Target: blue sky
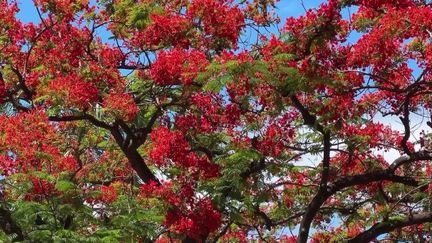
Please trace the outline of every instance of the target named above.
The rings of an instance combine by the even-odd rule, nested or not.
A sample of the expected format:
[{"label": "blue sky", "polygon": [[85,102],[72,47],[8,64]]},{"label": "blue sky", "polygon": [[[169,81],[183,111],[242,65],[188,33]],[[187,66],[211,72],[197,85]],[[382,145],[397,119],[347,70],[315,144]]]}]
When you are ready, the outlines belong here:
[{"label": "blue sky", "polygon": [[18,2],[21,11],[17,15],[20,20],[24,22],[34,22],[38,23],[40,22],[36,11],[32,1],[30,0],[19,0]]},{"label": "blue sky", "polygon": [[[277,11],[281,17],[282,21],[283,20],[288,17],[293,16],[297,17],[305,13],[301,0],[280,0],[280,1],[277,5],[278,11]],[[306,9],[319,7],[318,6],[322,3],[326,1],[321,0],[303,0],[303,4],[306,8]]]}]

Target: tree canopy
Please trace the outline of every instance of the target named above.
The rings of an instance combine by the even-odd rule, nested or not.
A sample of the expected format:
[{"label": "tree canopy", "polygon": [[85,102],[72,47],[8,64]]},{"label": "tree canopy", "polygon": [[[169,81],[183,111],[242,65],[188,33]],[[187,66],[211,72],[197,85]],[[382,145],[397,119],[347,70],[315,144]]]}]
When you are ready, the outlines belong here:
[{"label": "tree canopy", "polygon": [[[432,235],[432,130],[432,3],[428,0],[329,0],[299,17],[279,18],[275,0],[33,0],[36,15],[33,22],[23,22],[19,17],[19,4],[14,0],[0,0],[0,242],[356,242],[369,242],[378,238],[398,241],[426,242]],[[390,119],[400,124],[391,126]]]}]

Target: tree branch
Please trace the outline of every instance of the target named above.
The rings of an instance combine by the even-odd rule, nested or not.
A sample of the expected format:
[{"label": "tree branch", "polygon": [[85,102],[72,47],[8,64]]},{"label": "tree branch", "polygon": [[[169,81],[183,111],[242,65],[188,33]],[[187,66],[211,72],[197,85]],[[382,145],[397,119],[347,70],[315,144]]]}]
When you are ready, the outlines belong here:
[{"label": "tree branch", "polygon": [[404,136],[401,142],[401,147],[402,145],[403,150],[407,155],[411,155],[411,153],[412,153],[407,144],[408,141],[411,134],[409,114],[409,104],[410,96],[407,96],[405,99],[403,106],[403,115],[400,119],[404,127]]},{"label": "tree branch", "polygon": [[143,158],[142,157],[136,149],[128,145],[125,145],[123,136],[119,130],[115,128],[110,130],[114,138],[127,158],[132,167],[136,172],[140,178],[145,183],[149,183],[147,182],[153,181],[159,184],[160,185],[161,184],[154,174],[152,172],[145,163]]},{"label": "tree branch", "polygon": [[14,241],[24,241],[24,235],[20,227],[19,226],[13,219],[10,211],[2,207],[0,207],[0,227],[2,231],[9,235],[13,235],[12,234],[16,235],[14,239]]},{"label": "tree branch", "polygon": [[430,222],[432,222],[432,213],[429,212],[425,213],[420,213],[408,216],[404,218],[400,219],[391,219],[383,221],[372,226],[372,227],[356,236],[356,237],[348,241],[350,243],[357,243],[368,242],[374,239],[380,235],[394,231],[394,230],[408,226],[420,224]]},{"label": "tree branch", "polygon": [[[322,204],[332,195],[328,193],[327,189],[327,185],[329,176],[330,166],[330,155],[331,145],[330,140],[331,138],[329,132],[324,132],[323,145],[324,143],[323,167],[323,172],[322,170],[321,180],[318,192],[312,200],[308,206],[300,224],[298,242],[306,242],[308,237],[311,224],[315,216],[318,212]],[[313,124],[317,125],[316,122]]]},{"label": "tree branch", "polygon": [[110,125],[97,119],[94,116],[84,113],[83,114],[77,115],[56,116],[52,116],[48,117],[49,121],[59,122],[78,121],[83,120],[87,120],[97,127],[100,127],[111,131],[112,128],[113,130],[113,126]]},{"label": "tree branch", "polygon": [[428,151],[417,151],[419,152],[411,153],[411,155],[404,155],[395,160],[389,167],[388,170],[389,170],[394,173],[398,168],[405,164],[410,163],[415,161],[419,161],[432,160],[432,153]]},{"label": "tree branch", "polygon": [[49,117],[49,120],[58,122],[61,121],[72,121],[87,120],[94,125],[98,127],[104,128],[110,131],[119,146],[127,158],[132,167],[136,172],[140,178],[146,183],[154,181],[160,184],[159,180],[155,176],[145,163],[144,160],[137,150],[137,147],[131,146],[131,144],[125,144],[126,140],[119,129],[119,125],[127,133],[131,133],[129,127],[124,123],[117,121],[113,126],[97,119],[91,115],[83,113],[85,114],[70,116],[53,116]]},{"label": "tree branch", "polygon": [[295,108],[296,107],[298,109],[301,114],[304,121],[304,124],[316,129],[322,133],[324,133],[324,129],[321,124],[319,124],[318,125],[316,116],[312,115],[303,105],[299,100],[296,95],[291,95],[290,98]]},{"label": "tree branch", "polygon": [[[324,188],[319,190],[308,206],[300,225],[298,242],[307,242],[310,227],[313,219],[327,199],[338,192],[346,188],[358,185],[365,185],[373,182],[382,181],[390,181],[414,187],[418,187],[420,184],[415,178],[395,175],[393,166],[385,170],[380,170],[359,175],[349,176],[339,179]],[[400,160],[396,160],[393,164],[399,165],[401,163],[406,163],[406,161],[416,161],[421,158],[424,159],[427,157],[414,156],[410,157],[406,156],[402,156]]]}]

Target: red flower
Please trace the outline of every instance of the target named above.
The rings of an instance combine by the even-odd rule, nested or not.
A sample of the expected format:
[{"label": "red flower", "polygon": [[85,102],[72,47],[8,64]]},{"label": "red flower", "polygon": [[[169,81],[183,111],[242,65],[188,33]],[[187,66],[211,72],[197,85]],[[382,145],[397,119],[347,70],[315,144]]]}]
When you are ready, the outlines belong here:
[{"label": "red flower", "polygon": [[102,203],[108,203],[108,204],[116,201],[118,197],[116,189],[111,185],[107,186],[103,185],[90,190],[95,190],[100,192],[100,194],[99,195],[86,198],[86,202],[93,204]]},{"label": "red flower", "polygon": [[31,176],[30,179],[32,186],[32,191],[27,194],[25,198],[28,200],[42,200],[47,197],[53,196],[53,195],[57,194],[57,192],[54,187],[54,184],[45,179],[42,179],[37,177]]},{"label": "red flower", "polygon": [[113,202],[117,200],[117,193],[116,189],[112,186],[111,185],[109,186],[102,186],[101,189],[102,194],[100,197],[100,199],[102,202],[109,203]]},{"label": "red flower", "polygon": [[190,51],[186,51],[176,48],[168,52],[164,51],[160,52],[155,62],[152,66],[150,72],[153,79],[157,84],[162,85],[173,85],[184,84],[186,85],[191,84],[193,80],[197,77],[198,73],[204,71],[209,62],[208,62],[204,53],[194,50]]},{"label": "red flower", "polygon": [[168,212],[165,218],[164,224],[169,227],[176,232],[180,233],[184,233],[201,243],[203,237],[217,230],[221,224],[221,215],[213,206],[210,200],[204,199],[194,204],[189,212],[183,213],[178,210],[174,209]]},{"label": "red flower", "polygon": [[187,31],[193,26],[189,19],[183,16],[177,15],[164,15],[152,14],[150,18],[151,18],[152,22],[144,31],[142,38],[146,45],[150,47],[155,46],[164,45],[171,46],[178,46],[184,48],[188,48],[190,44],[190,40],[187,36]]},{"label": "red flower", "polygon": [[89,107],[92,103],[96,102],[99,98],[98,94],[98,90],[93,83],[86,82],[77,75],[72,73],[68,75],[56,78],[50,82],[48,88],[53,97],[57,97],[60,99],[64,99],[64,102],[68,105],[84,109]]},{"label": "red flower", "polygon": [[188,16],[193,19],[201,19],[207,44],[214,47],[219,42],[226,42],[228,47],[236,47],[241,30],[244,26],[244,16],[241,10],[236,6],[230,6],[231,1],[223,0],[193,0],[187,11]]},{"label": "red flower", "polygon": [[108,111],[106,112],[111,113],[117,118],[118,118],[122,119],[126,121],[132,121],[136,116],[139,111],[139,109],[134,100],[132,96],[128,94],[109,94],[106,98],[105,96],[104,103],[101,105]]}]

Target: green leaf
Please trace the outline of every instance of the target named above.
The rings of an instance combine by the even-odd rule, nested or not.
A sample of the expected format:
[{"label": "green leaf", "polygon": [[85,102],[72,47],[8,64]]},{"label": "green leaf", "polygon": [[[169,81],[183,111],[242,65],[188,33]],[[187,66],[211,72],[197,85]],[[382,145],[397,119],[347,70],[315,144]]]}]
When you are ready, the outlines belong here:
[{"label": "green leaf", "polygon": [[69,181],[64,180],[60,180],[59,182],[58,180],[55,186],[55,188],[59,191],[65,192],[75,189],[75,184]]},{"label": "green leaf", "polygon": [[232,79],[231,76],[225,75],[224,75],[217,78],[211,80],[204,85],[203,89],[206,91],[220,92],[224,86],[225,87]]}]

